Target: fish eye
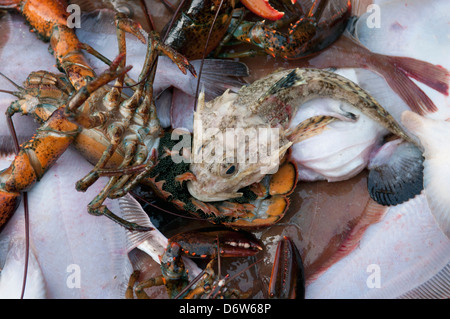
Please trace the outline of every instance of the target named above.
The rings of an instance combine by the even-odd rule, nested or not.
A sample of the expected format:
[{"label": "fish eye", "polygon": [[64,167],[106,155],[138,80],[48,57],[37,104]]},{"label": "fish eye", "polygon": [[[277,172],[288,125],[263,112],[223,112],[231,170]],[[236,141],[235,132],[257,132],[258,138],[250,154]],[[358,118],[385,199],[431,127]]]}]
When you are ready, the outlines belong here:
[{"label": "fish eye", "polygon": [[225,177],[230,177],[234,175],[238,172],[238,164],[236,163],[225,163],[221,165],[220,170],[220,176]]}]

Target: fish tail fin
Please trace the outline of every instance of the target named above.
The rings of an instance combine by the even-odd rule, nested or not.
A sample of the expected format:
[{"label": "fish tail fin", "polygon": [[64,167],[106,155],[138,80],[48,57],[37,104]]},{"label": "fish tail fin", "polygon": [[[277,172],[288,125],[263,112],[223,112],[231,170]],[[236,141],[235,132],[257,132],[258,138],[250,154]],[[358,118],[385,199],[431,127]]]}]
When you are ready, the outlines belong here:
[{"label": "fish tail fin", "polygon": [[448,95],[449,91],[449,82],[450,72],[445,68],[439,65],[435,65],[430,63],[412,58],[406,57],[402,57],[388,56],[388,59],[397,67],[403,71],[410,77],[415,79],[423,83],[439,92],[443,94]]},{"label": "fish tail fin", "polygon": [[449,71],[439,65],[435,65],[427,62],[405,57],[388,56],[379,54],[375,54],[374,59],[378,71],[381,72],[390,87],[405,101],[412,111],[422,115],[428,113],[436,112],[438,109],[434,103],[421,88],[414,83],[411,78],[421,82],[443,94],[448,95],[449,83]]},{"label": "fish tail fin", "polygon": [[[148,216],[137,201],[131,195],[127,194],[127,195],[119,199],[119,206],[122,213],[123,218],[128,221],[134,223],[148,227],[155,228],[151,222]],[[144,241],[152,236],[152,232],[135,232],[127,231],[127,250],[128,252],[135,248]]]}]

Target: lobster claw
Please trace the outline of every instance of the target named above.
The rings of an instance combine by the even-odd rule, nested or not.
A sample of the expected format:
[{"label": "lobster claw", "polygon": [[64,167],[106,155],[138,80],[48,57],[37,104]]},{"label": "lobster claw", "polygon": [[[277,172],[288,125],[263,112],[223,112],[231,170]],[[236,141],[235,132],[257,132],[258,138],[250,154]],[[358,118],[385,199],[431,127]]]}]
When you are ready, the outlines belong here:
[{"label": "lobster claw", "polygon": [[199,257],[201,258],[217,256],[217,247],[220,247],[220,253],[222,257],[245,257],[252,256],[259,252],[262,248],[261,244],[252,234],[243,232],[232,231],[227,229],[213,228],[206,228],[193,231],[189,231],[178,234],[169,239],[169,243],[178,243],[182,248],[182,252],[190,257]]},{"label": "lobster claw", "polygon": [[303,263],[299,252],[295,245],[290,238],[285,236],[278,244],[270,280],[268,293],[270,298],[295,299],[304,299],[305,295],[305,283]]},{"label": "lobster claw", "polygon": [[[277,10],[271,6],[268,0],[241,0],[241,1],[244,6],[255,14],[264,19],[272,20],[276,20],[280,19],[284,16],[284,12],[281,12]],[[295,0],[291,2],[295,4]]]},{"label": "lobster claw", "polygon": [[235,228],[244,229],[253,229],[265,227],[275,224],[283,218],[289,206],[289,200],[288,195],[290,195],[296,186],[298,178],[297,168],[294,162],[288,161],[283,163],[275,174],[266,176],[262,181],[251,186],[251,191],[259,196],[247,204],[241,204],[224,202],[218,207],[219,211],[223,212],[228,208],[235,211],[235,212],[243,207],[245,211],[235,221],[222,224]]}]

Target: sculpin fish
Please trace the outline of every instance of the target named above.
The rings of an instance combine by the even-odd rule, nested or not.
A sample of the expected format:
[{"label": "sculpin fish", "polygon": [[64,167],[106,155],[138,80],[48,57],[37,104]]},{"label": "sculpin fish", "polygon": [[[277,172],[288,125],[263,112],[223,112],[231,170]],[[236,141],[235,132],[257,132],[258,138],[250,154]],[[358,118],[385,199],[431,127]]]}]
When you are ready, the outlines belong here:
[{"label": "sculpin fish", "polygon": [[293,128],[289,128],[290,122],[302,104],[315,98],[327,97],[343,101],[355,107],[368,116],[379,123],[393,134],[409,142],[414,143],[392,116],[373,98],[356,84],[342,76],[326,70],[296,68],[292,70],[284,70],[272,74],[240,89],[237,93],[225,92],[222,96],[205,103],[204,96],[200,95],[198,107],[194,115],[194,136],[190,168],[194,176],[188,183],[188,188],[191,195],[203,201],[218,201],[242,196],[240,189],[262,179],[265,174],[276,172],[278,165],[291,145],[323,131],[329,123],[336,120],[351,121],[357,120],[357,116],[350,112],[343,110],[341,106],[332,106],[333,109],[317,110],[317,115],[310,117]]}]

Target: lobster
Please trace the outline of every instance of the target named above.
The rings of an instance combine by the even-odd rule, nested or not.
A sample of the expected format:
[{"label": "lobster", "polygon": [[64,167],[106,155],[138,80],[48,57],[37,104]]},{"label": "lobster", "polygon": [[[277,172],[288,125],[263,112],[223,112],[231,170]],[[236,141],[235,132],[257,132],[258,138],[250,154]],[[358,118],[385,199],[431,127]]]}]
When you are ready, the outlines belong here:
[{"label": "lobster", "polygon": [[[112,174],[125,176],[113,176],[108,184],[103,190],[90,204],[88,209],[91,214],[107,216],[128,228],[139,229],[138,225],[131,225],[114,214],[102,204],[107,196],[114,198],[122,196],[138,183],[153,168],[154,163],[143,164],[148,156],[150,139],[158,136],[160,129],[152,96],[152,88],[151,81],[144,81],[154,77],[154,63],[159,53],[168,55],[178,66],[183,73],[195,71],[186,58],[167,45],[162,44],[155,32],[149,33],[147,55],[144,68],[133,96],[125,100],[121,96],[126,74],[125,61],[126,50],[125,43],[125,32],[129,32],[145,43],[140,25],[120,13],[116,15],[117,36],[119,44],[119,57],[105,74],[96,77],[80,51],[83,46],[77,38],[73,30],[67,26],[68,13],[65,11],[66,1],[52,1],[18,0],[16,1],[0,1],[0,8],[16,9],[26,18],[32,30],[45,40],[50,41],[50,51],[54,54],[58,66],[67,76],[68,81],[63,76],[42,72],[32,73],[28,78],[23,89],[15,93],[20,98],[28,99],[33,98],[38,100],[38,108],[31,107],[25,102],[12,103],[7,113],[9,117],[18,112],[25,114],[33,114],[45,125],[32,140],[24,145],[12,165],[1,173],[1,197],[3,201],[0,227],[4,226],[18,204],[20,196],[19,192],[30,188],[67,148],[75,140],[89,139],[83,134],[79,134],[81,127],[95,130],[103,144],[111,143],[107,146],[90,145],[83,147],[81,143],[75,143],[89,159],[97,161],[93,170],[77,183],[77,190],[84,191],[102,175]],[[104,96],[103,110],[91,110],[91,104],[100,103]],[[102,86],[117,77],[115,86],[109,90]],[[114,173],[105,171],[106,164],[119,166]],[[61,132],[62,137],[55,140],[53,132]],[[121,123],[113,122],[116,116],[123,119]],[[112,115],[113,111],[123,115]],[[120,153],[122,157],[117,158],[116,153]]]},{"label": "lobster", "polygon": [[[351,12],[351,1],[340,1],[330,18],[325,21],[320,22],[323,13],[330,4],[329,0],[315,0],[309,12],[296,14],[280,12],[272,7],[268,1],[260,2],[245,0],[240,2],[251,11],[260,17],[277,22],[270,25],[260,21],[255,22],[243,21],[245,12],[240,8],[236,8],[236,1],[204,0],[202,1],[187,1],[182,3],[178,14],[172,28],[168,31],[166,43],[190,59],[197,59],[207,55],[226,40],[222,40],[228,32],[227,39],[233,37],[240,42],[249,43],[261,49],[268,54],[272,56],[282,57],[286,59],[296,59],[307,56],[328,46],[336,40],[344,31]],[[223,56],[239,57],[258,54],[254,51],[250,51]],[[286,32],[277,30],[295,20]],[[287,10],[293,10],[288,5]]]},{"label": "lobster", "polygon": [[[190,59],[210,55],[221,58],[244,58],[265,54],[284,60],[311,59],[305,64],[317,68],[366,68],[382,75],[391,87],[413,111],[423,115],[429,112],[436,112],[437,108],[427,95],[411,79],[412,77],[443,94],[448,94],[448,83],[449,71],[440,66],[407,57],[386,56],[372,52],[362,45],[354,35],[354,25],[356,21],[351,15],[351,1],[345,0],[333,1],[315,0],[310,7],[299,9],[286,1],[276,2],[277,7],[283,7],[285,12],[281,12],[273,8],[268,2],[260,6],[267,20],[277,20],[269,24],[264,21],[244,21],[245,11],[233,5],[234,1],[203,0],[182,2],[178,16],[169,32],[166,42]],[[253,48],[239,52],[222,52],[222,46],[237,42],[250,44]],[[247,1],[241,2],[252,11],[260,15],[256,5],[247,6]],[[300,61],[300,66],[306,65]]]},{"label": "lobster", "polygon": [[[170,298],[196,299],[201,298],[243,298],[249,296],[249,292],[243,293],[239,290],[226,287],[227,283],[234,279],[240,272],[230,278],[220,279],[220,273],[216,274],[214,270],[214,264],[220,257],[247,257],[256,255],[262,248],[258,240],[247,233],[216,229],[201,229],[177,234],[169,239],[167,247],[161,259],[161,267],[162,275],[138,282],[140,271],[136,270],[131,274],[126,293],[126,299],[133,299],[135,294],[138,299],[149,299],[148,295],[144,289],[156,286],[165,285]],[[284,237],[278,243],[267,294],[269,298],[302,299],[305,295],[305,282],[303,264],[297,248],[290,238]],[[190,281],[182,256],[193,258],[210,259],[203,271]]]}]

